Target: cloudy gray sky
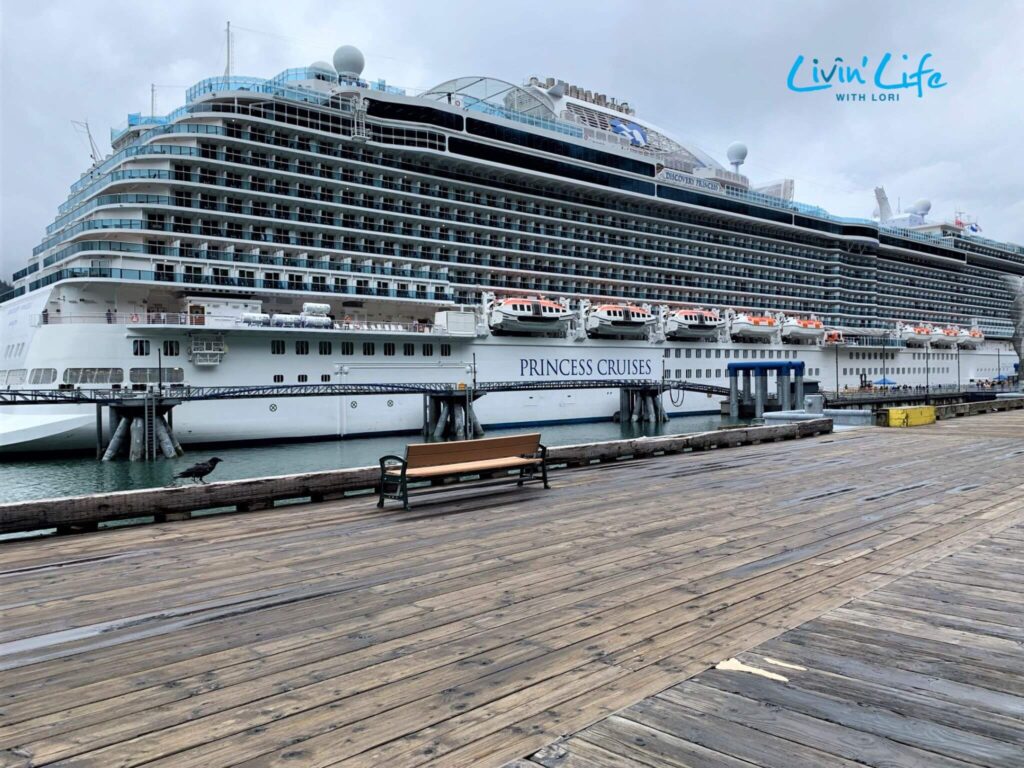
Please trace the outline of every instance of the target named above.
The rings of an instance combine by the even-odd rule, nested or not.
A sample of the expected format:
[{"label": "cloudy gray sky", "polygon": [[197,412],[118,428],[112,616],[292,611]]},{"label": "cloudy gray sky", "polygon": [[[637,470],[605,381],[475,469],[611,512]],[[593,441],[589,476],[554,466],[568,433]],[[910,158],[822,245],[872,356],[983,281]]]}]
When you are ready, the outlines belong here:
[{"label": "cloudy gray sky", "polygon": [[[366,76],[421,89],[458,75],[485,74],[517,82],[531,75],[552,76],[632,102],[642,117],[724,160],[725,146],[739,139],[751,150],[744,171],[756,181],[786,176],[797,179],[797,198],[850,217],[871,215],[874,185],[885,185],[894,204],[930,197],[933,218],[951,218],[957,209],[976,215],[986,237],[1024,243],[1024,163],[1021,159],[1024,3],[1018,0],[886,2],[775,2],[688,0],[470,2],[466,0],[399,1],[207,0],[2,0],[0,15],[0,277],[21,267],[73,183],[88,164],[88,146],[69,121],[88,119],[102,151],[109,151],[109,127],[124,123],[126,112],[149,111],[150,85],[156,83],[159,115],[182,105],[186,86],[224,70],[224,24],[229,18],[235,28],[235,73],[264,77],[329,56],[338,45],[351,42],[367,54]],[[885,51],[917,57],[929,51],[948,85],[919,99],[906,93],[899,104],[842,104],[825,93],[797,94],[786,89],[786,75],[796,56],[877,60]]]}]

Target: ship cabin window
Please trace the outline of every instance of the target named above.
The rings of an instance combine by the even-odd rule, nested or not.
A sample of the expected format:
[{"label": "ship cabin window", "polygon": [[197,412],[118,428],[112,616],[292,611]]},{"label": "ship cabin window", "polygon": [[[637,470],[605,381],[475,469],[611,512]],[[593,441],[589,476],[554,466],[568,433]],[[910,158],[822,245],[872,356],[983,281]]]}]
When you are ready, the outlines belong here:
[{"label": "ship cabin window", "polygon": [[318,345],[318,350],[320,355],[332,355],[332,342],[328,341],[320,341]]},{"label": "ship cabin window", "polygon": [[184,381],[184,369],[179,367],[154,367],[150,368],[132,368],[129,372],[129,379],[131,383],[136,384],[181,383]]},{"label": "ship cabin window", "polygon": [[702,350],[697,348],[694,352],[694,356],[697,358],[701,358],[702,354]]},{"label": "ship cabin window", "polygon": [[731,355],[731,350],[727,349],[725,350],[724,351],[724,358],[729,359]]},{"label": "ship cabin window", "polygon": [[322,383],[330,383],[331,378],[330,374],[322,374],[320,378]]},{"label": "ship cabin window", "polygon": [[388,342],[383,344],[383,354],[386,356],[394,356],[396,352],[396,347],[395,343]]},{"label": "ship cabin window", "polygon": [[710,369],[706,369],[706,378],[712,378],[712,370]]},{"label": "ship cabin window", "polygon": [[720,358],[721,356],[721,351],[720,349],[716,349],[715,352],[715,356],[716,358]]},{"label": "ship cabin window", "polygon": [[451,344],[440,344],[440,352],[441,356],[451,356]]},{"label": "ship cabin window", "polygon": [[692,378],[692,369],[686,369],[685,376],[688,379]]},{"label": "ship cabin window", "polygon": [[271,353],[275,355],[281,355],[285,354],[285,340],[271,340]]},{"label": "ship cabin window", "polygon": [[411,343],[405,343],[403,346],[403,356],[415,356],[415,345]]},{"label": "ship cabin window", "polygon": [[692,350],[690,349],[686,349],[685,352],[685,357],[686,359],[690,359],[692,355]]},{"label": "ship cabin window", "polygon": [[148,356],[150,353],[150,340],[135,339],[133,342],[133,356]]},{"label": "ship cabin window", "polygon": [[37,368],[30,371],[29,384],[40,385],[51,384],[56,381],[57,371],[53,368]]},{"label": "ship cabin window", "polygon": [[675,369],[675,378],[680,380],[682,372],[681,369]]},{"label": "ship cabin window", "polygon": [[375,344],[371,342],[364,342],[362,347],[363,355],[366,356],[371,356],[375,355]]},{"label": "ship cabin window", "polygon": [[696,378],[702,378],[702,373],[701,369],[696,369],[695,374],[696,374]]},{"label": "ship cabin window", "polygon": [[433,356],[434,353],[433,344],[422,344],[422,353],[424,357],[428,357]]},{"label": "ship cabin window", "polygon": [[298,355],[309,355],[309,342],[304,340],[300,340],[295,342],[295,353]]},{"label": "ship cabin window", "polygon": [[275,374],[273,378],[274,383],[283,383],[284,381],[284,376],[280,374]]},{"label": "ship cabin window", "polygon": [[299,374],[297,377],[297,381],[300,383],[306,383],[308,380],[308,375],[306,374]]},{"label": "ship cabin window", "polygon": [[162,350],[163,356],[171,357],[180,356],[180,342],[176,340],[164,340],[162,346]]},{"label": "ship cabin window", "polygon": [[117,368],[70,368],[64,371],[63,378],[64,384],[120,384],[123,380],[123,369]]}]

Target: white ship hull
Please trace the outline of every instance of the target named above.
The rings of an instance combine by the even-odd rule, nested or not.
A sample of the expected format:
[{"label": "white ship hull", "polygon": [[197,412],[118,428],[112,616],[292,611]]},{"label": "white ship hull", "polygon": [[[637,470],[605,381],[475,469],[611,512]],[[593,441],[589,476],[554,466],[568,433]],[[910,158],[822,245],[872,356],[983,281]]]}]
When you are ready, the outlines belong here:
[{"label": "white ship hull", "polygon": [[[304,328],[239,328],[223,332],[227,350],[218,365],[193,365],[185,354],[191,329],[130,327],[113,324],[33,324],[29,299],[3,308],[4,343],[25,344],[20,358],[4,362],[10,368],[63,370],[98,366],[125,370],[125,387],[129,387],[129,371],[140,364],[155,365],[155,348],[164,341],[179,341],[181,356],[161,359],[165,369],[182,367],[184,382],[190,386],[271,385],[282,375],[284,385],[305,382],[364,383],[435,382],[472,384],[474,359],[478,382],[519,382],[672,378],[728,386],[727,363],[753,359],[794,359],[806,362],[809,379],[818,379],[824,389],[858,386],[862,376],[873,380],[882,375],[881,364],[867,349],[736,342],[673,341],[657,344],[645,340],[448,335],[393,330],[323,330]],[[315,396],[184,402],[173,410],[175,433],[184,444],[364,436],[399,432],[414,433],[422,428],[422,395],[365,395],[354,397]],[[487,394],[476,402],[477,415],[486,428],[609,420],[619,407],[619,391],[611,385],[608,389],[559,389]],[[95,409],[92,405],[0,406],[0,452],[13,455],[33,451],[89,449],[96,445]],[[902,348],[886,364],[885,375],[902,385],[957,384],[956,353],[932,352],[927,376],[919,352]],[[1012,352],[989,341],[981,349],[960,351],[960,383],[995,378],[999,359],[1005,372],[1012,372]],[[691,393],[664,396],[665,410],[672,415],[719,413],[721,398]],[[129,338],[150,338],[154,350],[146,361],[132,355]],[[293,354],[295,340],[308,340],[311,354]],[[287,354],[271,354],[271,340],[284,340]],[[395,344],[399,354],[387,358],[381,354],[385,343]],[[331,354],[316,354],[320,341],[331,341]],[[342,341],[352,342],[353,355],[341,355]],[[405,344],[414,344],[416,354],[406,357],[400,353]],[[421,356],[424,342],[433,346],[433,356]],[[374,345],[374,356],[363,354],[363,343]],[[442,344],[450,346],[450,355],[438,355]]]}]

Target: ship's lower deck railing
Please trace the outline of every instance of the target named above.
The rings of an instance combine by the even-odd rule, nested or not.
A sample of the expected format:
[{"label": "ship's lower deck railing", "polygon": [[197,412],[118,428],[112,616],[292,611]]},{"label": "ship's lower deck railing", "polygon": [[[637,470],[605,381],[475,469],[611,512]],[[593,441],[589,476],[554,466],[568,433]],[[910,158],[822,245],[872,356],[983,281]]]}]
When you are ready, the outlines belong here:
[{"label": "ship's lower deck railing", "polygon": [[331,319],[328,325],[316,320],[323,315],[293,315],[293,324],[274,322],[272,318],[266,321],[249,320],[233,315],[192,314],[184,312],[152,312],[144,313],[110,312],[111,313],[65,315],[48,313],[36,316],[33,322],[36,327],[50,325],[89,325],[100,324],[124,326],[186,327],[195,330],[263,329],[276,331],[296,329],[330,332],[339,331],[447,335],[446,330],[429,322],[407,322],[348,317]]}]

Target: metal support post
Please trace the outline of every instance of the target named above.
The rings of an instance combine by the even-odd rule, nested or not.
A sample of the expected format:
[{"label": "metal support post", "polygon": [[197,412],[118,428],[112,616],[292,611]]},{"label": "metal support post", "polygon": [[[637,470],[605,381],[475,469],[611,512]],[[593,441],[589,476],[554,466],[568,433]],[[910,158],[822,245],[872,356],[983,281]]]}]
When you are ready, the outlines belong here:
[{"label": "metal support post", "polygon": [[735,421],[739,419],[739,396],[737,371],[733,370],[729,372],[729,419]]}]

